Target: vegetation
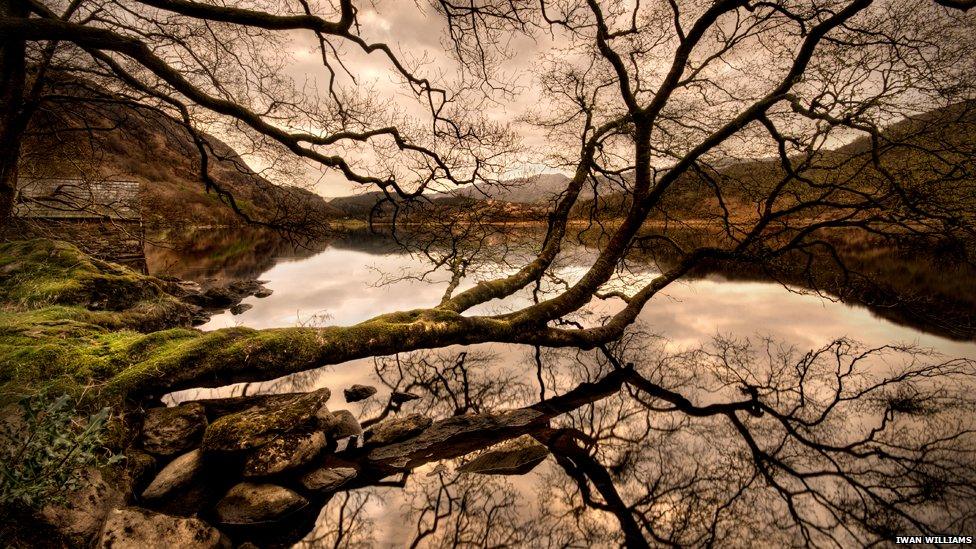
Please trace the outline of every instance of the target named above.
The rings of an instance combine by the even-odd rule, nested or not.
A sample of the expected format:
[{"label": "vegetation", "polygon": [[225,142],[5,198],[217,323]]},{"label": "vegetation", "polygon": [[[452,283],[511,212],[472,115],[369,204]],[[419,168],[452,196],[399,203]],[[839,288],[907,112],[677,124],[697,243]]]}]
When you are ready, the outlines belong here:
[{"label": "vegetation", "polygon": [[77,401],[67,394],[57,397],[45,392],[22,398],[20,402],[7,405],[0,438],[3,442],[3,459],[0,463],[0,498],[4,520],[12,519],[9,513],[20,513],[39,510],[42,506],[63,504],[70,494],[82,486],[87,469],[109,466],[122,460],[122,455],[112,455],[105,447],[111,408],[105,407],[85,418],[76,407]]}]

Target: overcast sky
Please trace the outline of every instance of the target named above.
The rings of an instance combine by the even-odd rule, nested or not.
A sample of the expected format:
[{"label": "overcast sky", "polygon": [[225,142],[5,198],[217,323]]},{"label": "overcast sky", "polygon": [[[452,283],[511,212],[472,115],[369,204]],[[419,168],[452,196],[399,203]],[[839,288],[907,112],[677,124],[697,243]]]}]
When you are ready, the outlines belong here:
[{"label": "overcast sky", "polygon": [[[362,35],[368,42],[385,42],[404,60],[425,58],[430,62],[425,66],[431,75],[436,71],[456,72],[456,67],[445,49],[446,28],[443,21],[425,1],[418,5],[411,1],[396,0],[392,1],[378,1],[371,7],[362,7],[358,15]],[[513,38],[511,49],[516,56],[504,64],[505,75],[518,85],[519,91],[515,97],[502,100],[487,112],[497,120],[515,122],[526,147],[541,147],[545,144],[541,132],[532,126],[517,123],[518,118],[533,109],[542,108],[535,71],[538,66],[539,54],[547,49],[547,37],[540,42],[521,35]],[[388,59],[378,52],[368,56],[348,45],[340,52],[347,66],[356,77],[361,87],[372,87],[383,97],[396,98],[406,111],[424,115],[415,101],[404,97],[405,88],[394,76]],[[326,89],[327,73],[322,64],[317,42],[310,33],[296,33],[292,36],[287,73],[300,85],[311,78],[320,89]],[[332,170],[322,176],[313,171],[308,178],[320,179],[315,186],[316,191],[327,197],[350,195],[363,188],[349,182],[340,174]],[[540,166],[536,171],[550,171]]]}]

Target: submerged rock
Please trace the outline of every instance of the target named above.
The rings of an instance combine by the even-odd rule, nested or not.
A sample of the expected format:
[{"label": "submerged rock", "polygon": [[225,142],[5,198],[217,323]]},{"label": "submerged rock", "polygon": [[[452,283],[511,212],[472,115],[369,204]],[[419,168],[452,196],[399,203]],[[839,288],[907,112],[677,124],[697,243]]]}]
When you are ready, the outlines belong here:
[{"label": "submerged rock", "polygon": [[142,493],[142,497],[149,500],[167,497],[176,491],[188,488],[203,468],[202,452],[197,449],[176,458],[166,466],[162,470]]},{"label": "submerged rock", "polygon": [[324,388],[313,392],[290,395],[286,398],[269,401],[271,403],[254,406],[243,411],[226,415],[216,420],[206,429],[201,447],[206,452],[222,451],[229,452],[253,449],[268,443],[280,436],[289,433],[307,432],[318,429],[328,431],[336,426],[336,420],[324,405],[330,396],[329,390]]},{"label": "submerged rock", "polygon": [[110,512],[103,528],[99,546],[108,549],[138,549],[174,547],[196,549],[231,548],[232,544],[220,531],[199,519],[175,517],[134,507],[116,509]]},{"label": "submerged rock", "polygon": [[402,404],[411,401],[420,399],[421,397],[415,394],[407,392],[392,392],[390,399],[392,403],[398,404]]},{"label": "submerged rock", "polygon": [[365,432],[365,440],[371,444],[381,445],[396,442],[416,435],[422,432],[429,427],[433,422],[430,418],[417,414],[412,414],[404,416],[388,419],[378,423]]},{"label": "submerged rock", "polygon": [[516,439],[500,444],[495,448],[484,452],[474,459],[461,466],[457,470],[464,473],[472,473],[506,475],[522,475],[531,471],[549,455],[549,450],[529,435],[524,435]]},{"label": "submerged rock", "polygon": [[327,467],[314,470],[308,473],[301,478],[302,485],[307,489],[323,492],[329,492],[334,491],[342,486],[357,476],[357,470],[350,467]]},{"label": "submerged rock", "polygon": [[352,403],[364,400],[376,394],[377,390],[375,387],[366,385],[355,384],[343,391],[346,402]]},{"label": "submerged rock", "polygon": [[363,431],[361,425],[353,414],[347,410],[339,410],[333,412],[333,416],[337,419],[338,423],[331,433],[332,438],[337,440],[351,436],[361,435]]},{"label": "submerged rock", "polygon": [[183,452],[198,445],[207,426],[206,410],[200,405],[193,402],[172,407],[153,408],[147,411],[142,430],[142,447],[149,453],[166,456]]},{"label": "submerged rock", "polygon": [[253,305],[244,303],[240,303],[230,307],[229,311],[234,315],[239,315],[253,308]]},{"label": "submerged rock", "polygon": [[232,525],[240,525],[255,524],[272,521],[292,513],[308,505],[308,501],[304,497],[289,489],[273,484],[258,484],[246,482],[234,485],[215,507],[215,513],[219,522]]},{"label": "submerged rock", "polygon": [[250,477],[267,476],[307,464],[321,453],[326,444],[326,437],[320,430],[311,433],[301,434],[286,434],[260,447],[247,457],[244,466],[244,477]]}]

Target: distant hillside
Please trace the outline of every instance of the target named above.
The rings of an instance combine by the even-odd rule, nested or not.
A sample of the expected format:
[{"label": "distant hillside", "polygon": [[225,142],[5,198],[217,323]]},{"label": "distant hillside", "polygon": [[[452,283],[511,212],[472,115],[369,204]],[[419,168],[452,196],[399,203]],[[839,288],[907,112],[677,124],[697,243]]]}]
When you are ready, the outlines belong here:
[{"label": "distant hillside", "polygon": [[[242,222],[230,207],[220,202],[214,192],[207,193],[200,179],[199,153],[189,134],[178,123],[159,112],[135,106],[113,103],[83,102],[71,98],[48,103],[34,116],[23,148],[20,171],[22,177],[114,178],[135,180],[142,183],[142,211],[144,221],[151,224],[235,225]],[[289,219],[323,220],[342,215],[314,192],[297,187],[275,185],[247,167],[234,150],[213,136],[205,135],[213,151],[209,172],[216,183],[231,192],[244,212],[256,219],[266,221]],[[61,83],[69,95],[87,97],[87,91],[72,83]]]},{"label": "distant hillside", "polygon": [[[952,105],[898,122],[880,132],[880,164],[919,205],[924,204],[928,210],[971,219],[976,209],[976,101]],[[739,161],[724,165],[708,175],[722,189],[725,206],[733,217],[755,215],[756,204],[767,199],[770,189],[786,175],[778,158]],[[868,190],[886,187],[885,176],[873,164],[870,137],[863,137],[836,149],[819,152],[815,160],[815,167],[803,174],[821,186],[834,184]],[[700,173],[687,172],[663,199],[661,211],[687,219],[718,218],[721,211],[712,186]],[[582,199],[574,208],[573,216],[584,217],[598,211],[604,217],[622,214],[629,206],[630,195],[617,192],[600,195],[598,201]],[[800,198],[823,189],[813,190],[805,182],[794,182],[783,189],[781,196]],[[652,218],[662,215],[652,211]]]}]

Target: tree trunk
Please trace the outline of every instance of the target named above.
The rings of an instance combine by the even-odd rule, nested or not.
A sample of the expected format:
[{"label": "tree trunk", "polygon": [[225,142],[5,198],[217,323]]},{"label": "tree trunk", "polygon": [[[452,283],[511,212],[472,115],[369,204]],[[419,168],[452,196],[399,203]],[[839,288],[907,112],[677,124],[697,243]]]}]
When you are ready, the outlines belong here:
[{"label": "tree trunk", "polygon": [[[16,193],[17,171],[21,139],[26,125],[23,119],[23,96],[25,84],[25,40],[8,37],[0,37],[0,226],[6,225],[11,214]],[[0,0],[0,17],[28,17],[27,3],[22,0]]]}]

